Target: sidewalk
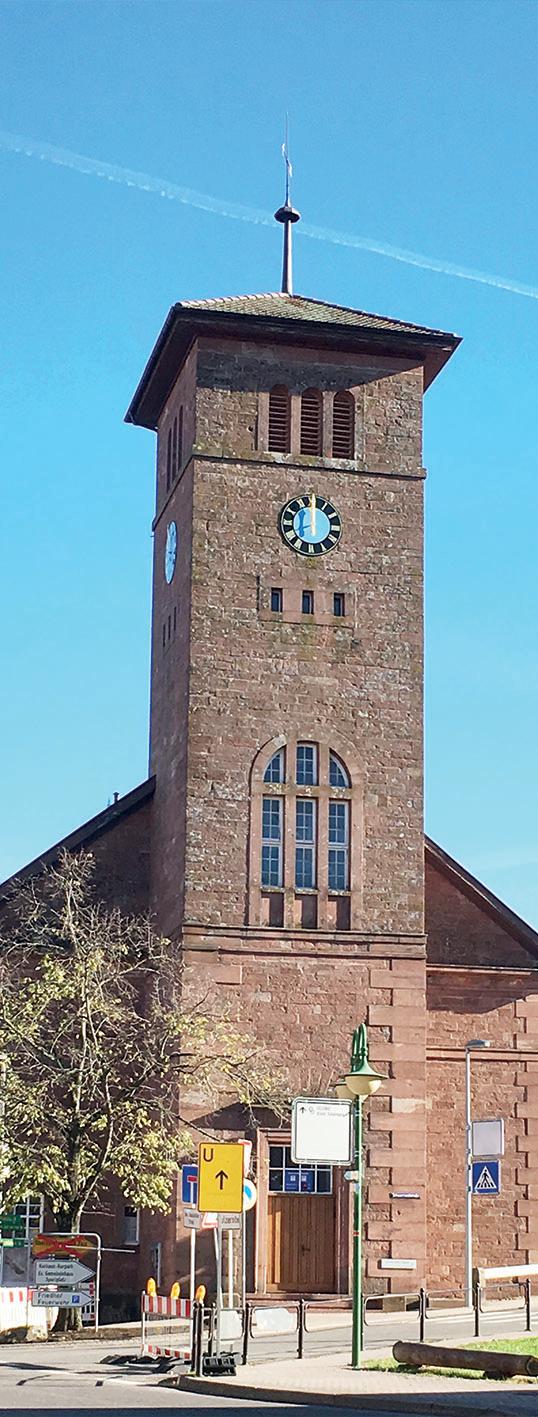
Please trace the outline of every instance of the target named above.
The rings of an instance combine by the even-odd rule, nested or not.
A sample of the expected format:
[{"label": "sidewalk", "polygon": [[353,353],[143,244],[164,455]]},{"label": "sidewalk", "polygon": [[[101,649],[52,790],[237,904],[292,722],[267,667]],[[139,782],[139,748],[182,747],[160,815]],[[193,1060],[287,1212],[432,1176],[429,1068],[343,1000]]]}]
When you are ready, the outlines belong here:
[{"label": "sidewalk", "polygon": [[487,1414],[491,1417],[535,1417],[538,1412],[538,1381],[500,1381],[447,1378],[418,1373],[410,1374],[365,1370],[355,1373],[349,1366],[347,1355],[323,1356],[300,1360],[289,1359],[240,1368],[236,1377],[218,1379],[182,1377],[178,1381],[182,1391],[281,1403],[353,1408],[370,1412],[433,1414]]}]

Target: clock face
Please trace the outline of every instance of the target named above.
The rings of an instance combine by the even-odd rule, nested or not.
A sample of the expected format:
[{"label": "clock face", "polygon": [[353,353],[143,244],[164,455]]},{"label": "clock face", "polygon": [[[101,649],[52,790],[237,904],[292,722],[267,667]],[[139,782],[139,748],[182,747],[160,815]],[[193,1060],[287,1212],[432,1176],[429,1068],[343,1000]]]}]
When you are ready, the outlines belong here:
[{"label": "clock face", "polygon": [[342,532],[342,522],[339,514],[332,504],[323,497],[311,493],[296,497],[285,504],[280,514],[280,528],[282,536],[289,546],[299,554],[312,557],[327,553],[338,545]]},{"label": "clock face", "polygon": [[173,578],[176,564],[177,548],[177,527],[175,522],[171,522],[167,528],[165,550],[164,565],[165,577],[167,584],[170,584]]}]

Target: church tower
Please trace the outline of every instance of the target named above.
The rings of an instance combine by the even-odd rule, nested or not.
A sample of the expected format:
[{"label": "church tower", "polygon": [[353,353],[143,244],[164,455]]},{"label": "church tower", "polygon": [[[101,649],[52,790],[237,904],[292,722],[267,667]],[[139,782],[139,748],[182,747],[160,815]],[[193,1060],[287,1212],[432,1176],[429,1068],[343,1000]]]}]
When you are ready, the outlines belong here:
[{"label": "church tower", "polygon": [[[288,199],[276,216],[284,225],[285,256],[282,292],[177,303],[167,316],[126,418],[157,433],[157,484],[154,529],[150,772],[156,777],[152,835],[152,902],[160,929],[182,942],[193,977],[223,991],[271,1057],[288,1060],[295,1091],[327,1086],[345,1062],[352,1029],[366,1017],[373,1056],[390,1080],[368,1115],[367,1276],[374,1285],[392,1275],[395,1289],[418,1286],[425,1261],[425,970],[423,793],[423,528],[422,397],[459,342],[453,335],[291,294],[291,233],[298,216]],[[258,1291],[347,1293],[349,1261],[348,1193],[338,1176],[288,1182],[286,1145],[268,1128],[258,1136],[259,1201],[250,1286]],[[398,1259],[415,1259],[413,1274],[397,1275]],[[414,1191],[410,1210],[392,1197],[399,1190]],[[308,1241],[314,1229],[327,1237],[323,1245]],[[289,1237],[298,1230],[304,1241],[293,1249]]]}]

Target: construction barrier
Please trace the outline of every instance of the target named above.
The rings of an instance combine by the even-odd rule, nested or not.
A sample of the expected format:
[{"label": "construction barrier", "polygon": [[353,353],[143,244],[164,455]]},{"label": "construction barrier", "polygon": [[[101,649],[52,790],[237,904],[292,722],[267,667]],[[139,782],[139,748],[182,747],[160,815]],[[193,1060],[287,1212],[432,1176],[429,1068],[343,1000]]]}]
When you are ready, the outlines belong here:
[{"label": "construction barrier", "polygon": [[191,1361],[191,1329],[182,1331],[181,1320],[188,1322],[191,1318],[191,1302],[187,1300],[143,1292],[141,1296],[141,1356]]},{"label": "construction barrier", "polygon": [[42,1307],[29,1309],[30,1292],[27,1287],[15,1287],[1,1286],[0,1291],[0,1336],[18,1330],[31,1328],[33,1332],[46,1338],[48,1325],[47,1320],[52,1323],[57,1310],[48,1310]]}]

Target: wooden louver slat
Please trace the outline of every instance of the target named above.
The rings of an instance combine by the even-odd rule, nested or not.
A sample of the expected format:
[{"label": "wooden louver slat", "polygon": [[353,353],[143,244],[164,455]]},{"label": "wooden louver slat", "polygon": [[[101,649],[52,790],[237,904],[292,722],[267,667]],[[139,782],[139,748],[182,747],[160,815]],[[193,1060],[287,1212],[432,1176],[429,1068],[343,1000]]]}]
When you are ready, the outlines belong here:
[{"label": "wooden louver slat", "polygon": [[353,395],[346,390],[335,394],[333,402],[333,437],[332,456],[340,458],[354,458],[354,402]]},{"label": "wooden louver slat", "polygon": [[302,394],[301,403],[301,415],[300,448],[301,453],[312,456],[321,455],[322,449],[322,401],[320,391],[313,389],[308,389]]},{"label": "wooden louver slat", "polygon": [[285,452],[290,452],[290,398],[289,391],[283,386],[275,386],[269,393],[269,426],[268,445],[270,451]]}]

